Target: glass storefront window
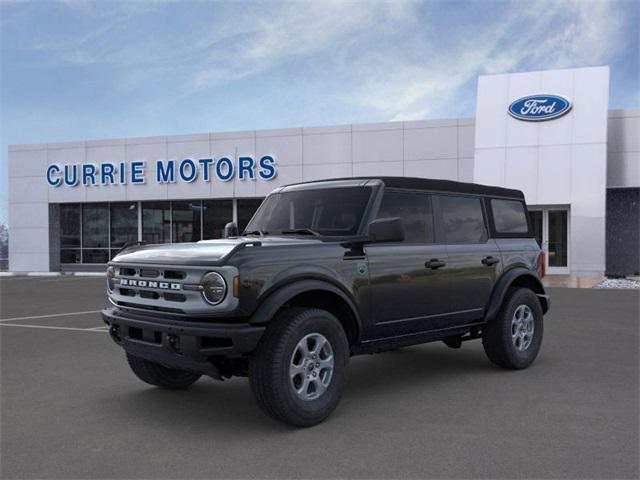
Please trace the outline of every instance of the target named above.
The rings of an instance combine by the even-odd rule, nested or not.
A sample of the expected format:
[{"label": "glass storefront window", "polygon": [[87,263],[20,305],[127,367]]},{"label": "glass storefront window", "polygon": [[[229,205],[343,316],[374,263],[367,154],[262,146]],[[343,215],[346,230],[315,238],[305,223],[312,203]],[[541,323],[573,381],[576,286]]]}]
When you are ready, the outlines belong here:
[{"label": "glass storefront window", "polygon": [[[104,264],[114,257],[124,245],[138,241],[138,228],[139,216],[142,221],[141,239],[150,244],[194,242],[204,239],[215,239],[224,237],[224,226],[233,220],[234,199],[202,200],[132,202],[69,204],[60,204],[60,262],[64,264],[79,263]],[[242,231],[262,202],[262,199],[242,199],[237,201],[239,230]]]},{"label": "glass storefront window", "polygon": [[230,198],[229,200],[207,200],[203,201],[203,239],[216,239],[223,238],[225,225],[233,220],[233,202]]},{"label": "glass storefront window", "polygon": [[64,264],[67,263],[81,263],[81,249],[60,249],[60,262]]},{"label": "glass storefront window", "polygon": [[143,241],[150,244],[165,243],[169,243],[171,239],[170,233],[171,231],[171,215],[170,202],[166,201],[164,202],[146,202],[142,203],[142,237]]},{"label": "glass storefront window", "polygon": [[263,199],[237,199],[238,217],[238,229],[241,234],[248,224],[254,214],[262,203]]},{"label": "glass storefront window", "polygon": [[550,267],[566,267],[568,264],[568,239],[567,210],[550,210],[548,213],[548,225],[549,247],[548,245],[549,255],[548,262]]},{"label": "glass storefront window", "polygon": [[193,242],[201,240],[201,215],[202,203],[197,199],[192,201],[176,201],[172,202],[172,243]]},{"label": "glass storefront window", "polygon": [[110,230],[111,240],[110,247],[113,249],[121,249],[125,244],[137,241],[138,237],[138,207],[137,202],[127,202],[125,203],[114,203],[110,204]]},{"label": "glass storefront window", "polygon": [[109,261],[109,249],[83,249],[82,254],[82,263],[88,264],[86,263],[103,264]]},{"label": "glass storefront window", "polygon": [[84,204],[82,212],[82,248],[109,248],[109,217],[108,204]]},{"label": "glass storefront window", "polygon": [[60,206],[60,245],[62,249],[67,248],[80,247],[81,240],[80,231],[81,224],[80,215],[80,205],[76,204],[64,204]]}]

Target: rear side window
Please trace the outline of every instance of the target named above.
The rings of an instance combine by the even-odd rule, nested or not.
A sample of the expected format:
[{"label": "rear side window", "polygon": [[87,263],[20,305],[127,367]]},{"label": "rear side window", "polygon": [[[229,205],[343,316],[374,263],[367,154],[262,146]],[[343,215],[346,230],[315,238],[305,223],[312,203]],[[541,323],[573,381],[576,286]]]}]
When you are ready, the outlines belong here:
[{"label": "rear side window", "polygon": [[482,206],[480,198],[456,196],[443,196],[438,197],[442,214],[443,225],[446,242],[451,243],[478,243],[486,241],[487,237]]},{"label": "rear side window", "polygon": [[495,229],[497,233],[510,234],[522,234],[528,232],[528,224],[523,202],[518,201],[491,199],[491,206],[494,222]]},{"label": "rear side window", "polygon": [[432,243],[434,238],[433,225],[433,216],[431,206],[430,197],[425,194],[415,194],[390,191],[385,191],[383,199],[377,217],[378,218],[389,218],[398,217],[402,220],[405,233],[405,243]]}]

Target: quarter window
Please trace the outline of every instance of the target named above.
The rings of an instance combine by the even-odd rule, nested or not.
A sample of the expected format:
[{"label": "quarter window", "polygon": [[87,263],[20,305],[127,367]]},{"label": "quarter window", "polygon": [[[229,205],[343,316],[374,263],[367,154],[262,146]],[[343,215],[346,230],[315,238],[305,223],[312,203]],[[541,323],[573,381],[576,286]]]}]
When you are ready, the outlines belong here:
[{"label": "quarter window", "polygon": [[501,233],[509,234],[528,233],[528,228],[527,219],[523,203],[519,201],[491,199],[491,203],[493,216],[496,232]]},{"label": "quarter window", "polygon": [[434,241],[433,228],[433,219],[430,198],[427,194],[415,194],[387,191],[384,195],[380,208],[378,212],[377,218],[388,218],[399,217],[402,221],[405,233],[405,243],[431,243]]},{"label": "quarter window", "polygon": [[446,242],[449,243],[478,243],[486,241],[487,236],[481,202],[480,198],[456,196],[446,196],[444,195],[439,198],[441,209]]}]

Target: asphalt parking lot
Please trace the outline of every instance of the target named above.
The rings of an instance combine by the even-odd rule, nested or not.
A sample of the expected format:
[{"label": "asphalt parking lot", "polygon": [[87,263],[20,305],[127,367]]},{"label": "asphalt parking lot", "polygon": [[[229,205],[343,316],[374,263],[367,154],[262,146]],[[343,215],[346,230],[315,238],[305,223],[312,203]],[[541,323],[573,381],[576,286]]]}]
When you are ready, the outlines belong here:
[{"label": "asphalt parking lot", "polygon": [[122,351],[110,341],[97,312],[105,303],[102,278],[64,277],[56,278],[13,278],[0,280],[1,412],[1,478],[507,478],[638,478],[639,438],[639,291],[552,289],[552,312],[546,317],[545,338],[540,357],[530,369],[518,372],[500,370],[489,363],[479,342],[469,342],[457,351],[438,343],[352,359],[348,390],[336,412],[325,423],[304,431],[281,425],[264,416],[253,401],[246,378],[222,383],[203,378],[186,392],[161,391],[139,382],[128,369]]}]

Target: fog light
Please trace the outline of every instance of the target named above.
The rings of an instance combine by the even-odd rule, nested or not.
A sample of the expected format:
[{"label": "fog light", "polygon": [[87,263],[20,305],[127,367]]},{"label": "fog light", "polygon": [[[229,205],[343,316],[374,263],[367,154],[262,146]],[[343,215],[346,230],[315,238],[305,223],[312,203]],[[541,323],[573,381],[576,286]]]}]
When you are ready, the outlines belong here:
[{"label": "fog light", "polygon": [[221,275],[215,272],[210,272],[205,274],[202,280],[203,291],[202,292],[203,297],[210,305],[217,305],[223,301],[226,295],[227,287],[225,280]]}]

